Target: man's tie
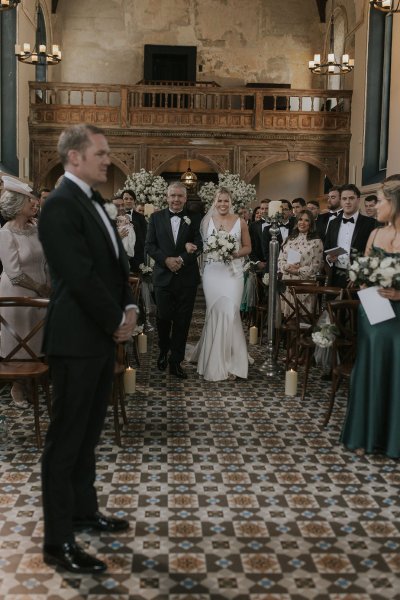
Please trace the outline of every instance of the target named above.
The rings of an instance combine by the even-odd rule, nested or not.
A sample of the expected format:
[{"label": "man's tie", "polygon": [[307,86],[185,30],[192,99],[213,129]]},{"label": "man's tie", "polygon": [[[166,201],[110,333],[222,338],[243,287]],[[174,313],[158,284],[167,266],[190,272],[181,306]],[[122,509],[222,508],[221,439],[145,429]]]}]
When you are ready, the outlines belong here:
[{"label": "man's tie", "polygon": [[183,217],[183,211],[179,212],[180,213],[175,213],[171,211],[169,211],[169,214],[170,218],[176,217],[181,218]]},{"label": "man's tie", "polygon": [[92,193],[91,200],[95,201],[101,204],[102,206],[104,203],[104,201],[101,195],[98,191],[91,189]]},{"label": "man's tie", "polygon": [[355,223],[355,222],[353,217],[347,218],[345,218],[343,217],[342,221],[344,224],[349,223]]},{"label": "man's tie", "polygon": [[334,212],[330,212],[329,215],[332,216],[337,217],[338,213],[336,210],[336,212],[332,211]]},{"label": "man's tie", "polygon": [[280,228],[285,228],[289,230],[289,224],[282,224],[281,223]]}]

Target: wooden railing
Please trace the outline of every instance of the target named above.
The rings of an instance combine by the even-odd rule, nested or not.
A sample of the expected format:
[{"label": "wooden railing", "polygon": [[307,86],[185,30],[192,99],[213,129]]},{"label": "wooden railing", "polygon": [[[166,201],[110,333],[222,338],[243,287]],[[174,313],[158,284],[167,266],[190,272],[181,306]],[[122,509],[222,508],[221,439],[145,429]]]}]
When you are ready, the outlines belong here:
[{"label": "wooden railing", "polygon": [[129,86],[95,84],[47,83],[30,82],[30,125],[63,125],[76,122],[95,123],[106,128],[210,131],[253,132],[279,132],[350,133],[351,91],[276,89],[224,88],[197,85],[188,87],[169,85],[148,85],[144,84]]}]

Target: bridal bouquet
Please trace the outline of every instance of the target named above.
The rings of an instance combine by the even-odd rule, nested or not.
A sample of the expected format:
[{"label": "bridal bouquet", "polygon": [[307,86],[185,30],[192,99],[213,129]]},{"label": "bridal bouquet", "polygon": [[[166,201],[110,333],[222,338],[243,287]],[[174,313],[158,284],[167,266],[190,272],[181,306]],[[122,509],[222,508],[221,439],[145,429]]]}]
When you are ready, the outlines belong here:
[{"label": "bridal bouquet", "polygon": [[386,287],[392,287],[398,290],[400,289],[400,261],[398,257],[393,256],[389,256],[382,250],[378,248],[372,248],[369,256],[363,256],[357,253],[352,254],[352,261],[349,270],[349,278],[355,285],[359,286],[363,285],[369,287],[373,286]]},{"label": "bridal bouquet", "polygon": [[208,260],[212,262],[220,262],[227,263],[231,262],[234,253],[236,249],[236,239],[231,234],[221,229],[216,232],[212,233],[207,239],[204,250]]}]

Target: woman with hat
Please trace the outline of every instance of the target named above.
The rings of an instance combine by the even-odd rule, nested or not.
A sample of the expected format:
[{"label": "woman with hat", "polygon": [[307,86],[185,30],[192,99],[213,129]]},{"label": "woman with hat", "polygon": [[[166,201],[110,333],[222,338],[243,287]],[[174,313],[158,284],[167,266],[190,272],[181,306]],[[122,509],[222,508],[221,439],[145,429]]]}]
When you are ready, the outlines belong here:
[{"label": "woman with hat", "polygon": [[[36,208],[31,188],[26,184],[10,176],[3,175],[2,179],[3,189],[0,199],[0,212],[6,222],[0,230],[0,258],[3,265],[3,270],[0,280],[0,297],[7,297],[23,296],[28,297],[49,297],[50,291],[44,254],[38,238],[37,227],[31,222],[36,212]],[[9,324],[21,335],[25,335],[42,317],[40,309],[28,308],[21,310],[17,308],[2,308],[2,315]],[[22,408],[26,406],[26,395],[23,385],[16,381],[12,385],[11,394],[15,405]],[[8,333],[6,328],[2,328],[1,335],[0,353],[2,357],[6,357],[15,345],[15,340]],[[32,345],[40,353],[42,339],[39,332]],[[13,358],[29,358],[25,350],[20,350]]]}]

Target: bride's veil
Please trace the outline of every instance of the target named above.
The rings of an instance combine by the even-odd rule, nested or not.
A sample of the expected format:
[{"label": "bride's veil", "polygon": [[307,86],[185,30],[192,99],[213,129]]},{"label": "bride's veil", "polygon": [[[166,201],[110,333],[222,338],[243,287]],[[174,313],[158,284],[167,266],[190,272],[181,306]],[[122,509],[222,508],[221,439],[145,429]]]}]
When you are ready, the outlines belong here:
[{"label": "bride's veil", "polygon": [[209,224],[214,215],[217,214],[216,204],[218,197],[221,193],[228,195],[229,199],[229,214],[234,214],[233,206],[232,201],[232,193],[228,188],[224,187],[218,187],[215,193],[214,199],[209,209],[203,218],[200,225],[200,232],[204,243],[208,235]]}]

